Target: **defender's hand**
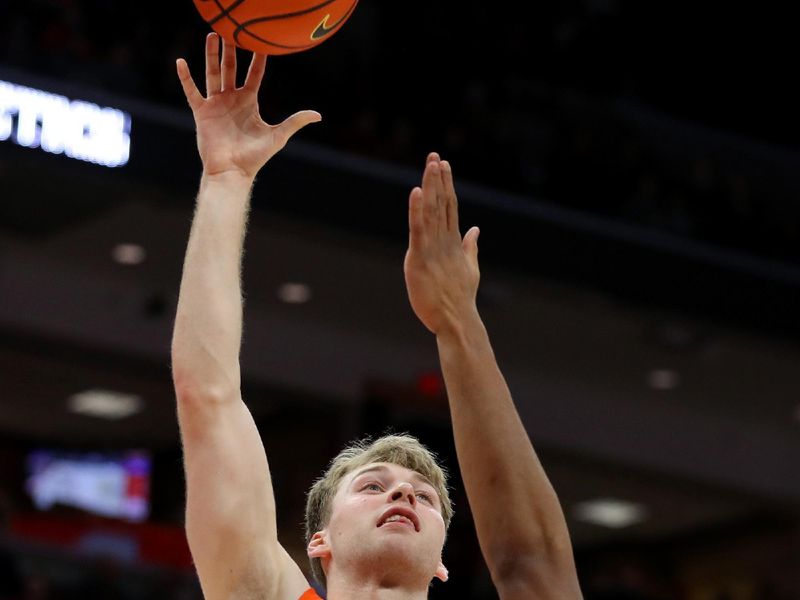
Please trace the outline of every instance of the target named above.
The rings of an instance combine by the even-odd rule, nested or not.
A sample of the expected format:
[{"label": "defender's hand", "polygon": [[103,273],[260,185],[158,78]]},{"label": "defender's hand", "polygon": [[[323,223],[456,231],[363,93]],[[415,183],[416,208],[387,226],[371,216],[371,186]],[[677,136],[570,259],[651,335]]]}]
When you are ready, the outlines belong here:
[{"label": "defender's hand", "polygon": [[451,167],[447,161],[441,161],[438,154],[432,152],[428,157],[421,185],[412,190],[409,201],[409,245],[404,264],[405,278],[410,301],[416,315],[430,331],[438,335],[457,327],[462,322],[477,315],[476,296],[480,277],[477,241],[479,231],[477,227],[471,228],[462,239],[459,232],[457,199],[454,188]]},{"label": "defender's hand", "polygon": [[262,120],[259,113],[257,95],[266,68],[266,56],[254,54],[243,87],[236,88],[236,49],[227,42],[223,42],[221,61],[219,55],[220,40],[218,34],[210,33],[206,41],[206,98],[201,94],[192,78],[185,59],[178,59],[176,64],[178,76],[194,116],[197,130],[198,147],[206,175],[215,175],[233,172],[253,179],[264,164],[283,147],[296,132],[307,124],[321,120],[321,116],[315,111],[301,111],[289,117],[279,125],[269,125]]}]

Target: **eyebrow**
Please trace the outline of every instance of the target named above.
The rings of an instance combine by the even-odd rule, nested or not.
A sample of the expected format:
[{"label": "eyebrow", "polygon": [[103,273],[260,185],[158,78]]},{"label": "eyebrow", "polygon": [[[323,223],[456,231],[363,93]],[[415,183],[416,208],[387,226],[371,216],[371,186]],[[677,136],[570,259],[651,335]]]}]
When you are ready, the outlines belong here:
[{"label": "eyebrow", "polygon": [[[380,472],[384,473],[390,470],[388,467],[381,465],[376,465],[374,466],[365,468],[358,472],[353,478],[354,481],[361,476],[367,473],[374,472]],[[429,479],[420,473],[413,471],[412,477],[423,483],[424,483],[432,487],[435,491],[437,489]]]}]

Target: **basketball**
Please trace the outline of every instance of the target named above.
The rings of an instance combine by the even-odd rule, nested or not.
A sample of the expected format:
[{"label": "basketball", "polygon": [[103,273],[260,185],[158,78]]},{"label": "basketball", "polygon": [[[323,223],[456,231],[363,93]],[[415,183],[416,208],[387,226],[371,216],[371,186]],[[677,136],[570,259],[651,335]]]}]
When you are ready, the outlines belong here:
[{"label": "basketball", "polygon": [[310,49],[331,37],[344,24],[356,7],[358,0],[193,0],[201,15],[220,36],[239,47],[261,54],[273,55],[294,53]]}]

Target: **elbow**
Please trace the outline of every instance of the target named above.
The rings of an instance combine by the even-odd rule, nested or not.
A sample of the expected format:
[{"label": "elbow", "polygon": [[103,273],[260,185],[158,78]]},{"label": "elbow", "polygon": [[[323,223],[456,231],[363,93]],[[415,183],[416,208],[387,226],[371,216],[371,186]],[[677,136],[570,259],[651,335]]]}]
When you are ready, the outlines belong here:
[{"label": "elbow", "polygon": [[173,351],[172,370],[172,376],[173,384],[177,400],[180,402],[198,397],[202,389],[199,379],[195,374],[193,370],[185,366],[178,359],[177,361]]},{"label": "elbow", "polygon": [[543,557],[516,552],[509,550],[499,556],[487,557],[487,563],[492,579],[495,583],[498,589],[508,588],[517,586],[521,583],[535,578],[536,568],[536,564],[542,561]]},{"label": "elbow", "polygon": [[[510,544],[494,553],[494,556],[487,556],[487,563],[492,578],[502,599],[523,598],[581,598],[571,545],[567,538],[566,542],[560,541],[544,542],[533,547],[529,544],[519,545]],[[559,590],[559,594],[554,595],[552,590]]]},{"label": "elbow", "polygon": [[547,560],[540,557],[520,557],[491,571],[491,576],[501,600],[581,600],[582,596],[574,568],[568,568],[564,565],[554,564]]},{"label": "elbow", "polygon": [[179,399],[183,396],[192,393],[198,386],[196,374],[197,370],[191,368],[191,363],[183,350],[181,345],[177,341],[177,336],[173,336],[171,351],[171,371],[174,388]]},{"label": "elbow", "polygon": [[176,398],[179,405],[196,405],[211,406],[221,404],[239,398],[240,393],[238,387],[232,384],[210,381],[202,377],[196,370],[179,367],[173,363],[172,374]]},{"label": "elbow", "polygon": [[171,351],[171,371],[174,388],[179,404],[193,403],[215,404],[240,398],[240,377],[238,360],[224,361],[206,348],[188,346],[180,336],[174,335]]}]

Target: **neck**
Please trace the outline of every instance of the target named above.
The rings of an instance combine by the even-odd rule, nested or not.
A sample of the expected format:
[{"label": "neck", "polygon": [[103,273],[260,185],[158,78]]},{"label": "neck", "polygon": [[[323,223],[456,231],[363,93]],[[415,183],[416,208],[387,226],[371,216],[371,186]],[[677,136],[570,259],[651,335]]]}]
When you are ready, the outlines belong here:
[{"label": "neck", "polygon": [[351,600],[355,598],[362,600],[428,600],[428,584],[424,583],[415,585],[411,582],[393,582],[388,578],[381,578],[377,577],[364,579],[363,578],[355,579],[336,575],[332,573],[327,579],[327,600]]}]

